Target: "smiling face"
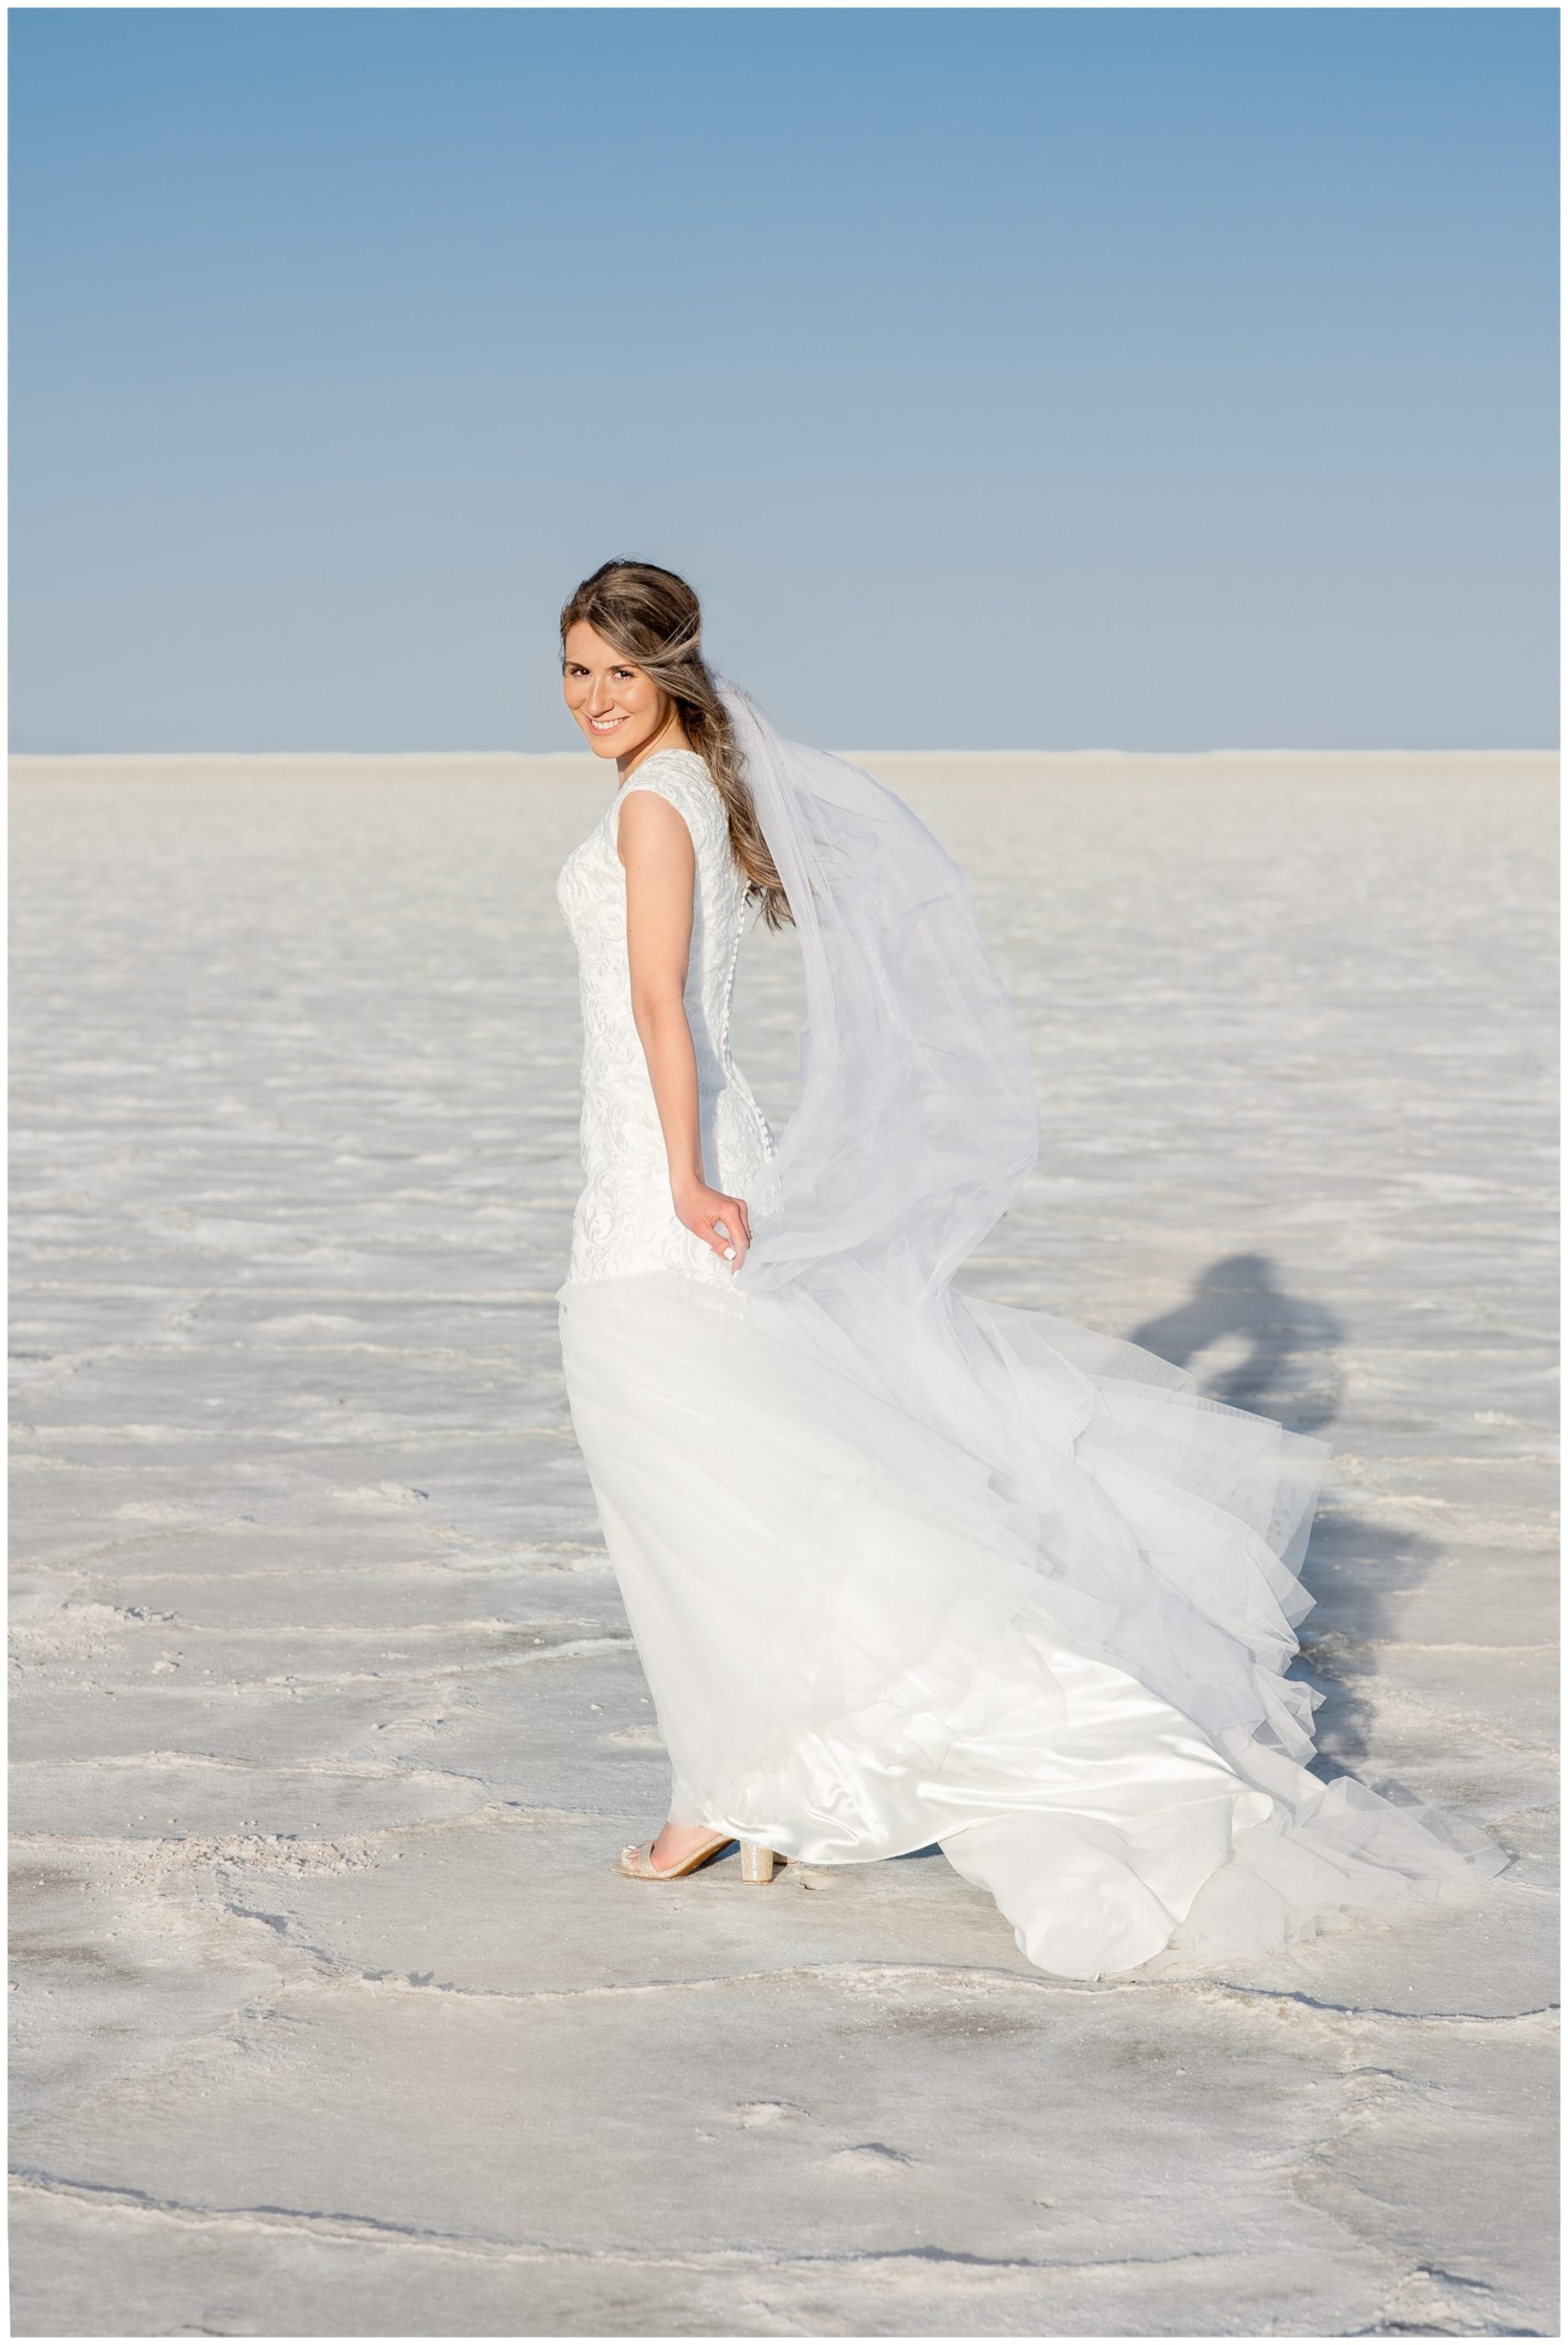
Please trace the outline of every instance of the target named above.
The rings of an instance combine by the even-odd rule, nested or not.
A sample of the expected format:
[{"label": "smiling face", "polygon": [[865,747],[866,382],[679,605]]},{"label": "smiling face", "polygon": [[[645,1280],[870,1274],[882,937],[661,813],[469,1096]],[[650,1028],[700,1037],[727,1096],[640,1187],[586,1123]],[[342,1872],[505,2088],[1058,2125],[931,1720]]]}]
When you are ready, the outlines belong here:
[{"label": "smiling face", "polygon": [[675,704],[648,674],[609,643],[585,620],[579,620],[568,630],[563,649],[562,674],[565,703],[597,756],[615,758],[622,771],[654,747],[689,747]]}]

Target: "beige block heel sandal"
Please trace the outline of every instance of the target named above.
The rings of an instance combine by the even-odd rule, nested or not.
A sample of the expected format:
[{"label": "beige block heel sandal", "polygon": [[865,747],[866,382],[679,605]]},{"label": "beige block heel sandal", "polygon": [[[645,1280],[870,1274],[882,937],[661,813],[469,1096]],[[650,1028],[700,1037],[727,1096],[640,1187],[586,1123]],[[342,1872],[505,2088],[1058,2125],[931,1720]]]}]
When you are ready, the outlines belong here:
[{"label": "beige block heel sandal", "polygon": [[[626,1877],[648,1881],[670,1881],[688,1875],[729,1848],[736,1836],[724,1832],[701,1844],[677,1865],[658,1869],[652,1862],[653,1841],[623,1848],[615,1869]],[[774,1850],[755,1842],[740,1841],[742,1881],[753,1884],[767,1884],[773,1879],[776,1859]]]}]

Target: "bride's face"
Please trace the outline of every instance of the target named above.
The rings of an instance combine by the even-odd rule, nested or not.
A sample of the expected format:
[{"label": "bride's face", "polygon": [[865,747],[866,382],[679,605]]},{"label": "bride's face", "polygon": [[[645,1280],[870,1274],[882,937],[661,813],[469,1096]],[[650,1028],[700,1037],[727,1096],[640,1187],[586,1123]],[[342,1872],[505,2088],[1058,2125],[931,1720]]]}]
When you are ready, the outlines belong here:
[{"label": "bride's face", "polygon": [[563,693],[567,704],[597,756],[625,759],[659,733],[669,715],[669,698],[645,671],[630,662],[585,621],[577,621],[568,632],[563,649]]}]

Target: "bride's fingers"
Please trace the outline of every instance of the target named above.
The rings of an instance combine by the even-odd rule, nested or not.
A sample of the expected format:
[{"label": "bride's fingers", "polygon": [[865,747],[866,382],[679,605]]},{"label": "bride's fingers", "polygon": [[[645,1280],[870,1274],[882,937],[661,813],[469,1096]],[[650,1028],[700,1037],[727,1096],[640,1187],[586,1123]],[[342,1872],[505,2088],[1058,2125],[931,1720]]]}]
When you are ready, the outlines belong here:
[{"label": "bride's fingers", "polygon": [[717,1248],[722,1257],[738,1269],[750,1241],[744,1202],[736,1199],[726,1199],[724,1211],[715,1217],[713,1225]]}]

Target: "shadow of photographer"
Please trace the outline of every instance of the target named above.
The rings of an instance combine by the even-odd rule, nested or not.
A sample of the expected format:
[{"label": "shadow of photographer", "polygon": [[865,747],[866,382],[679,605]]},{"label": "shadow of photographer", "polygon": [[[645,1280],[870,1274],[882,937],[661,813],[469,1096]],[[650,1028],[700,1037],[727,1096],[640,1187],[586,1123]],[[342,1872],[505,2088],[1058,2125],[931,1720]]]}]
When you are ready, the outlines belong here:
[{"label": "shadow of photographer", "polygon": [[[1260,1253],[1236,1253],[1211,1263],[1181,1303],[1132,1329],[1129,1340],[1193,1374],[1207,1397],[1273,1420],[1293,1432],[1321,1435],[1339,1414],[1343,1386],[1337,1354],[1345,1332],[1333,1311],[1280,1285],[1272,1260]],[[1320,1772],[1356,1768],[1368,1755],[1374,1705],[1359,1687],[1376,1679],[1377,1648],[1397,1634],[1390,1599],[1413,1588],[1435,1565],[1437,1543],[1400,1526],[1377,1521],[1344,1505],[1330,1492],[1316,1517],[1301,1578],[1316,1602],[1301,1627],[1301,1653],[1287,1674],[1325,1694],[1316,1719]]]},{"label": "shadow of photographer", "polygon": [[[1343,1339],[1343,1328],[1331,1310],[1279,1286],[1271,1260],[1262,1254],[1244,1253],[1223,1258],[1205,1270],[1184,1302],[1132,1331],[1129,1340],[1196,1375],[1208,1397],[1271,1418],[1300,1433],[1316,1433],[1338,1414],[1341,1389],[1333,1353]],[[1208,1354],[1207,1372],[1199,1365]]]}]

